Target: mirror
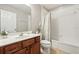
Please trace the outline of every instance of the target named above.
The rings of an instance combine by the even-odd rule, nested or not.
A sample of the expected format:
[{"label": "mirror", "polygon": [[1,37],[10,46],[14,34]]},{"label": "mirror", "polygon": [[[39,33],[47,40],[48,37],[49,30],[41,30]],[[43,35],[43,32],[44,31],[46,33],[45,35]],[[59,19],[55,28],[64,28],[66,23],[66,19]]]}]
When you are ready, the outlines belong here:
[{"label": "mirror", "polygon": [[32,23],[30,23],[31,17],[31,8],[28,6],[24,4],[0,4],[0,32],[5,30],[6,31],[10,33],[19,32],[29,31],[29,27],[31,26],[28,26]]}]

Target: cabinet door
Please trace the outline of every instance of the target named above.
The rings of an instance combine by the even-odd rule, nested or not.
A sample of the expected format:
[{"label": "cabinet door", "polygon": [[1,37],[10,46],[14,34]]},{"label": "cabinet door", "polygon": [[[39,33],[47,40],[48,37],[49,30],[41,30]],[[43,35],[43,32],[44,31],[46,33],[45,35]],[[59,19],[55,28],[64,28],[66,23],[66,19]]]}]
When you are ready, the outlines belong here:
[{"label": "cabinet door", "polygon": [[4,52],[2,47],[0,47],[0,54],[3,54]]},{"label": "cabinet door", "polygon": [[30,47],[29,46],[27,47],[26,48],[25,54],[30,54]]},{"label": "cabinet door", "polygon": [[24,48],[24,49],[18,51],[13,54],[30,54],[30,50],[28,48]]},{"label": "cabinet door", "polygon": [[14,53],[15,54],[25,54],[26,53],[26,49],[21,49],[23,50],[20,50]]},{"label": "cabinet door", "polygon": [[33,45],[32,44],[31,50],[31,54],[40,54],[40,43],[38,42],[36,43]]},{"label": "cabinet door", "polygon": [[26,54],[30,54],[30,50],[26,50],[25,53]]}]

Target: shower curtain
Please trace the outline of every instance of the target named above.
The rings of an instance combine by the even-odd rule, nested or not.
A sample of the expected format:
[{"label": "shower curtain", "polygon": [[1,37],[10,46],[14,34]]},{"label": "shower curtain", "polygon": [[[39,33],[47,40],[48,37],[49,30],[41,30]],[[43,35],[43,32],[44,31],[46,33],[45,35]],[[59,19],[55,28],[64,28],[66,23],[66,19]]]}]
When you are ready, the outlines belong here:
[{"label": "shower curtain", "polygon": [[42,21],[42,28],[41,26],[42,38],[43,40],[47,40],[50,41],[50,17],[51,13],[49,12],[44,18]]},{"label": "shower curtain", "polygon": [[[50,42],[50,44],[49,45],[51,46],[49,48],[45,48],[44,46],[43,51],[45,54],[49,54],[50,52],[50,48],[52,45],[50,45],[51,43],[50,34],[50,30],[51,26],[50,28],[51,17],[51,13],[49,11],[46,16],[45,15],[44,20],[43,18],[41,22],[42,22],[41,26],[42,24],[41,28],[42,36],[42,40],[46,40]],[[47,44],[48,44],[48,43],[47,42]]]}]

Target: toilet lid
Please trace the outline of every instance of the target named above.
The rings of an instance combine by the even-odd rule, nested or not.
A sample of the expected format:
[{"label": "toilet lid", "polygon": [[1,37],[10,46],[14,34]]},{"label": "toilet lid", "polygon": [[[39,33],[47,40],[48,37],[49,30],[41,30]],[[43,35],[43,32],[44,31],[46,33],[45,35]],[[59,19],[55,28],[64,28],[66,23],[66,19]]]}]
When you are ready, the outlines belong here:
[{"label": "toilet lid", "polygon": [[45,40],[41,40],[41,43],[44,44],[50,44],[50,41]]},{"label": "toilet lid", "polygon": [[49,44],[41,44],[42,46],[48,48],[52,46]]}]

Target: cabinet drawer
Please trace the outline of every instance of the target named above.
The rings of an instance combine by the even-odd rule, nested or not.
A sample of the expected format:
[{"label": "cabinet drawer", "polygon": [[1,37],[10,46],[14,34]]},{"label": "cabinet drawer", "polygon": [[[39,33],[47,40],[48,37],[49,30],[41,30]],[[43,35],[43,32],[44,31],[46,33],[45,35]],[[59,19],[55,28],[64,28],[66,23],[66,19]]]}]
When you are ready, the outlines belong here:
[{"label": "cabinet drawer", "polygon": [[25,54],[26,53],[26,49],[21,49],[23,50],[20,50],[14,53],[15,54]]},{"label": "cabinet drawer", "polygon": [[26,40],[22,42],[23,44],[23,48],[27,47],[28,46],[33,44],[34,43],[34,39],[30,39]]},{"label": "cabinet drawer", "polygon": [[5,47],[4,46],[5,52],[5,53],[10,54],[20,49],[21,49],[21,43],[19,42],[17,43],[11,44]]}]

